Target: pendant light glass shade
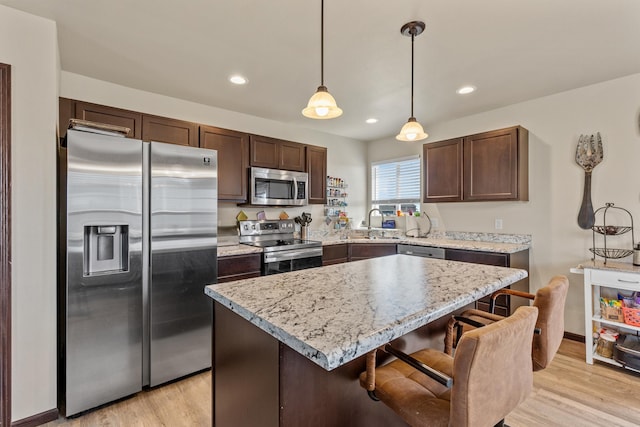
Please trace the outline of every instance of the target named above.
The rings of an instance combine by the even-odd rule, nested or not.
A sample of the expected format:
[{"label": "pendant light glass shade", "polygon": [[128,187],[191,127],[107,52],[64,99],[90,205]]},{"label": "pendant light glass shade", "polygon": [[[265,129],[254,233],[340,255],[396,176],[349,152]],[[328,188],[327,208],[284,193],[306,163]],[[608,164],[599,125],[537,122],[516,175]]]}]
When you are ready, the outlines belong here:
[{"label": "pendant light glass shade", "polygon": [[316,92],[309,100],[306,108],[302,110],[302,114],[306,117],[314,119],[330,119],[338,117],[342,114],[342,110],[338,107],[336,102],[332,95],[328,91],[324,83],[324,0],[322,0],[321,3],[321,83]]},{"label": "pendant light glass shade", "polygon": [[428,134],[424,132],[423,128],[420,124],[414,117],[410,117],[407,122],[402,128],[400,132],[396,137],[397,140],[407,142],[411,142],[420,140],[428,138]]},{"label": "pendant light glass shade", "polygon": [[401,32],[403,35],[411,37],[411,116],[401,129],[399,134],[396,137],[397,140],[405,142],[411,142],[426,139],[429,135],[424,132],[423,128],[414,116],[413,109],[414,105],[414,41],[415,37],[423,32],[425,28],[424,22],[418,21],[413,21],[406,24],[401,28]]},{"label": "pendant light glass shade", "polygon": [[306,117],[316,119],[331,119],[340,116],[343,110],[338,107],[336,102],[332,95],[330,94],[325,86],[319,86],[315,94],[310,99],[306,108],[302,110],[302,114]]}]

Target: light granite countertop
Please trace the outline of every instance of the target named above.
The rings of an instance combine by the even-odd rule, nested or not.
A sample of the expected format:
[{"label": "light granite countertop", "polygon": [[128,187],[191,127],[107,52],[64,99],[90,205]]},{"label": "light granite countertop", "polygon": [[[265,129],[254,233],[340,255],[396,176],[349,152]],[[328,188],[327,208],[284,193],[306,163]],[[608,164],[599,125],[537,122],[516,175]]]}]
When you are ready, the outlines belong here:
[{"label": "light granite countertop", "polygon": [[314,239],[322,241],[323,245],[330,245],[343,243],[364,244],[387,243],[404,244],[454,249],[458,249],[502,253],[514,253],[529,249],[530,245],[525,243],[510,243],[468,240],[449,239],[428,237],[426,238],[413,238],[409,237],[391,238],[379,238],[371,239],[361,238],[341,239],[333,237]]},{"label": "light granite countertop", "polygon": [[636,273],[640,274],[640,266],[636,266],[629,262],[624,262],[614,261],[608,260],[605,265],[603,260],[589,260],[580,264],[576,267],[571,269],[571,272],[581,274],[584,269],[608,270],[613,271],[632,273]]},{"label": "light granite countertop", "polygon": [[[500,253],[514,253],[529,249],[530,244],[526,243],[511,243],[471,240],[450,239],[429,237],[425,238],[413,238],[409,237],[391,238],[381,238],[371,239],[359,238],[341,239],[336,235],[324,237],[314,237],[310,240],[322,241],[323,246],[347,243],[358,244],[373,244],[382,243],[405,244],[420,246],[425,246],[454,249],[458,249]],[[261,253],[263,249],[241,244],[234,245],[219,246],[217,251],[218,257],[256,253]]]},{"label": "light granite countertop", "polygon": [[206,294],[325,369],[332,370],[374,349],[497,290],[528,276],[525,270],[441,260],[403,255],[394,255],[388,257],[365,260],[207,286],[205,290]]},{"label": "light granite countertop", "polygon": [[237,255],[242,255],[256,253],[263,253],[262,248],[241,244],[234,244],[236,245],[217,246],[217,256],[220,257],[230,256]]}]

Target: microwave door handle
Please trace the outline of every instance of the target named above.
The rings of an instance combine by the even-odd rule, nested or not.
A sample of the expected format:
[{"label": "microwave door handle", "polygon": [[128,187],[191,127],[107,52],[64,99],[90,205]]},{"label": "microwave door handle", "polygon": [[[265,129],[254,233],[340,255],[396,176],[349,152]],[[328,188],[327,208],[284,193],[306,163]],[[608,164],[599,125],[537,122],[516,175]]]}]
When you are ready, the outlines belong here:
[{"label": "microwave door handle", "polygon": [[291,194],[291,200],[295,200],[297,199],[298,189],[298,185],[297,181],[295,177],[293,177],[293,183],[292,190],[293,194]]}]

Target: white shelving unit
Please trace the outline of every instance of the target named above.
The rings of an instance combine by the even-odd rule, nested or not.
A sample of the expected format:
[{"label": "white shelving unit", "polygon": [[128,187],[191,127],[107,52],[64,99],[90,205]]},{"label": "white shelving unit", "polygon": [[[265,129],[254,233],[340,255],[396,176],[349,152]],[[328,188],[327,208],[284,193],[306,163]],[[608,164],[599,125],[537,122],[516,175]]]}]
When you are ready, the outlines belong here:
[{"label": "white shelving unit", "polygon": [[[624,366],[611,358],[603,357],[596,353],[596,343],[593,337],[593,331],[605,326],[617,329],[622,333],[633,334],[640,333],[640,327],[602,318],[600,310],[600,297],[611,298],[617,298],[618,291],[640,291],[640,268],[634,267],[630,264],[614,263],[608,263],[605,270],[597,267],[584,267],[585,322],[586,362],[591,365],[596,360],[620,367]],[[626,368],[638,372],[634,369],[628,367]],[[616,270],[616,266],[621,267]]]}]

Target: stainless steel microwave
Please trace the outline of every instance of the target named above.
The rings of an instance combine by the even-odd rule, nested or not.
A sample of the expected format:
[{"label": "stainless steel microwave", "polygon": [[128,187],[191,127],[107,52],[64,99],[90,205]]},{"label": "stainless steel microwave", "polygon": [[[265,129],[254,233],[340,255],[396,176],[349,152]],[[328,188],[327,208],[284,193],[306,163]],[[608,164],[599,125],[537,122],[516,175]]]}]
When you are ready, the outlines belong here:
[{"label": "stainless steel microwave", "polygon": [[251,167],[250,176],[250,204],[257,205],[294,206],[303,206],[308,204],[308,174],[305,172],[300,172]]}]

